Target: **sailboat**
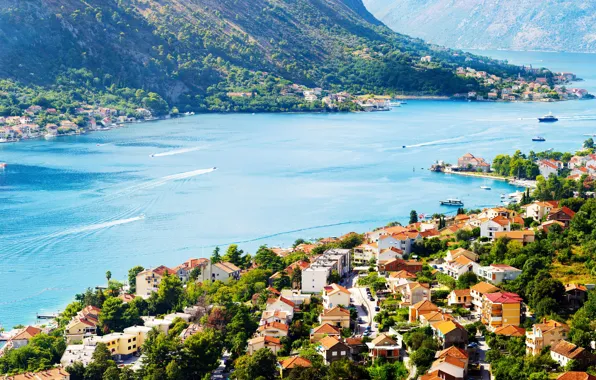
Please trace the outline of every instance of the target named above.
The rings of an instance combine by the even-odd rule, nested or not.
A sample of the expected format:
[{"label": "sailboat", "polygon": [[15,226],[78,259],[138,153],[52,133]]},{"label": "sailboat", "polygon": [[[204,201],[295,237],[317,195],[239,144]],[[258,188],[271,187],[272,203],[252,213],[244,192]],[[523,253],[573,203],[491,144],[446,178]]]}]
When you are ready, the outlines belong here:
[{"label": "sailboat", "polygon": [[492,189],[490,185],[489,187],[487,180],[485,180],[484,185],[480,186],[481,189],[486,190],[490,190]]}]

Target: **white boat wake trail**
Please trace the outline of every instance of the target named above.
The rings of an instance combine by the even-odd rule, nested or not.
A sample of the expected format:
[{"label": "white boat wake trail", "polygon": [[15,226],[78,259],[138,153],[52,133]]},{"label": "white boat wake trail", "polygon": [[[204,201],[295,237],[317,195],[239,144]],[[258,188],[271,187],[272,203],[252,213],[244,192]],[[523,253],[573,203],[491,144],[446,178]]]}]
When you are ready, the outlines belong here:
[{"label": "white boat wake trail", "polygon": [[59,232],[53,235],[52,237],[56,237],[75,234],[103,229],[111,227],[130,223],[138,221],[145,219],[146,218],[142,215],[134,217],[107,222],[85,226],[71,229]]},{"label": "white boat wake trail", "polygon": [[176,150],[169,151],[160,153],[152,154],[149,156],[154,158],[161,157],[177,155],[191,152],[203,149],[203,147],[194,147],[192,148],[188,148]]}]

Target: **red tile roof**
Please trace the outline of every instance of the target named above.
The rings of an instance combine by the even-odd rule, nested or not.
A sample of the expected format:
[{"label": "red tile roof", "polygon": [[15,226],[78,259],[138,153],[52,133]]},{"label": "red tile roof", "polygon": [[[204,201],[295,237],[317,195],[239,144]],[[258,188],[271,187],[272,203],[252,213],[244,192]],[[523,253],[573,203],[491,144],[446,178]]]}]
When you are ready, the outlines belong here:
[{"label": "red tile roof", "polygon": [[494,303],[503,304],[513,304],[522,302],[522,298],[515,293],[505,292],[498,292],[496,293],[492,293],[484,295],[487,299]]}]

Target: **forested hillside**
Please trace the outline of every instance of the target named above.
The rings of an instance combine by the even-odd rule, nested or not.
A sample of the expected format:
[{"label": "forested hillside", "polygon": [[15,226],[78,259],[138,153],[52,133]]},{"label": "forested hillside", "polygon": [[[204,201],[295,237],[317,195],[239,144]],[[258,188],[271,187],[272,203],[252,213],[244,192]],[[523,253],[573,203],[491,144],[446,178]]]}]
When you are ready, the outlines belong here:
[{"label": "forested hillside", "polygon": [[364,0],[366,6],[374,15],[396,31],[405,32],[433,43],[455,48],[478,49],[545,50],[555,51],[596,52],[596,3],[592,1],[528,0],[513,1],[473,0]]},{"label": "forested hillside", "polygon": [[[74,101],[78,98],[98,102],[115,101],[135,104],[135,89],[153,92],[182,110],[236,110],[224,95],[231,90],[253,92],[253,104],[261,96],[264,103],[281,102],[278,98],[267,98],[280,93],[289,83],[356,93],[416,93],[448,95],[480,86],[475,80],[457,77],[453,70],[467,59],[466,65],[496,73],[516,73],[518,68],[491,61],[481,61],[468,55],[440,48],[393,32],[367,12],[361,0],[315,0],[293,1],[257,0],[31,0],[0,0],[0,78],[12,80],[1,84],[0,89],[9,92],[23,85],[49,87],[58,92],[44,95],[52,99],[69,91]],[[432,54],[433,64],[421,64],[420,57]],[[14,106],[5,102],[4,109]]]}]

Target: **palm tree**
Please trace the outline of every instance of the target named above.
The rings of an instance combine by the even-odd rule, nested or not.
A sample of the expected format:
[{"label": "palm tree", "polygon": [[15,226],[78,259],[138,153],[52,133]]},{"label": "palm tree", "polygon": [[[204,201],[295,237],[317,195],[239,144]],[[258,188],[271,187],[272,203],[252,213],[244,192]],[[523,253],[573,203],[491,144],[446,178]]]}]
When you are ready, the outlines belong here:
[{"label": "palm tree", "polygon": [[109,282],[112,276],[112,275],[111,271],[108,270],[105,275],[107,279],[108,283]]}]

